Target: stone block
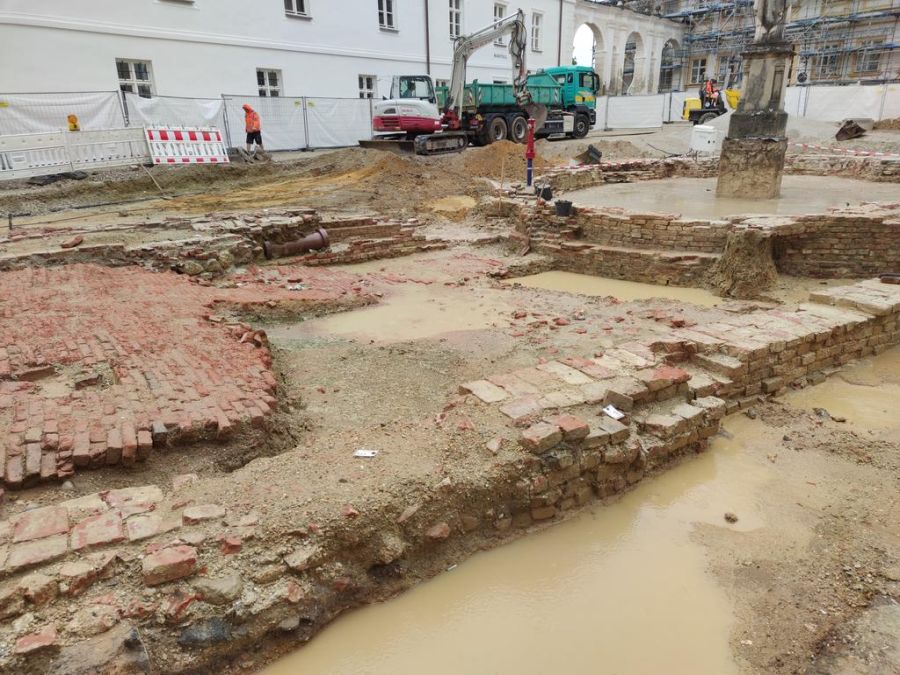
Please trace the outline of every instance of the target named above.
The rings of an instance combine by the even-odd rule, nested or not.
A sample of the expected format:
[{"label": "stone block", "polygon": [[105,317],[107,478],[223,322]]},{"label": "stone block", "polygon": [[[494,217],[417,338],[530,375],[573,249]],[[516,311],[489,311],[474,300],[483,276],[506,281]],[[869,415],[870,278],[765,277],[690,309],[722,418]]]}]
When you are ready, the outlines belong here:
[{"label": "stone block", "polygon": [[546,420],[551,424],[558,426],[563,435],[563,440],[568,441],[576,441],[585,438],[589,433],[589,425],[582,419],[573,415],[559,415]]},{"label": "stone block", "polygon": [[605,415],[601,414],[598,419],[598,424],[599,430],[608,434],[610,443],[619,443],[627,439],[629,432],[629,428],[625,425]]},{"label": "stone block", "polygon": [[485,403],[496,403],[508,399],[509,395],[504,389],[486,380],[477,380],[460,385],[459,392],[462,394],[471,394],[475,396]]},{"label": "stone block", "polygon": [[150,587],[190,576],[194,572],[197,562],[197,552],[194,547],[183,545],[169,547],[148,555],[142,561],[143,582]]},{"label": "stone block", "polygon": [[695,399],[692,403],[695,406],[701,407],[706,410],[710,419],[720,419],[725,416],[727,409],[727,405],[725,401],[716,397],[708,396]]},{"label": "stone block", "polygon": [[557,425],[540,422],[532,425],[523,431],[521,435],[520,442],[523,448],[535,454],[543,454],[554,447],[561,442],[563,437],[562,432]]},{"label": "stone block", "polygon": [[6,564],[6,570],[12,572],[30,567],[62,557],[68,551],[68,537],[64,535],[57,535],[50,537],[11,545]]},{"label": "stone block", "polygon": [[503,414],[512,419],[514,424],[518,426],[527,422],[532,417],[543,411],[537,396],[527,396],[511,400],[501,405],[499,409]]},{"label": "stone block", "polygon": [[225,508],[220,505],[214,504],[206,504],[202,505],[192,506],[184,509],[182,516],[184,525],[196,524],[202,521],[220,519],[224,517],[226,512]]},{"label": "stone block", "polygon": [[86,547],[103,545],[123,541],[125,536],[122,519],[118,511],[111,511],[89,517],[81,521],[71,529],[70,538],[72,550],[79,550]]}]

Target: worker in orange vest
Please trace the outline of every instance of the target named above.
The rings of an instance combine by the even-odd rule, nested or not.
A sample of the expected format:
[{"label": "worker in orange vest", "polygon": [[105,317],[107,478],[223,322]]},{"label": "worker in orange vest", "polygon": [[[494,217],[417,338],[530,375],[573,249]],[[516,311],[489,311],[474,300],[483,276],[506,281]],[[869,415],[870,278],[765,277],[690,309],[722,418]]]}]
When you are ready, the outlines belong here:
[{"label": "worker in orange vest", "polygon": [[261,152],[263,149],[263,145],[261,133],[260,115],[248,104],[244,104],[243,109],[245,112],[246,150],[250,154],[254,141]]}]

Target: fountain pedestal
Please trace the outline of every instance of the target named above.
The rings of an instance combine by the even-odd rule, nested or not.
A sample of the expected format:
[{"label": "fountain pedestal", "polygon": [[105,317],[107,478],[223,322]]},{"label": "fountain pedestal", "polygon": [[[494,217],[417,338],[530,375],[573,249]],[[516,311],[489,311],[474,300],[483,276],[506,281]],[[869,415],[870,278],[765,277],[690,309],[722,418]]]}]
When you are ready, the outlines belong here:
[{"label": "fountain pedestal", "polygon": [[787,141],[785,134],[787,115],[783,108],[788,68],[793,55],[793,47],[789,42],[754,43],[743,54],[745,87],[738,108],[731,116],[728,133],[722,145],[716,196],[725,197],[769,199],[777,197],[780,192]]}]

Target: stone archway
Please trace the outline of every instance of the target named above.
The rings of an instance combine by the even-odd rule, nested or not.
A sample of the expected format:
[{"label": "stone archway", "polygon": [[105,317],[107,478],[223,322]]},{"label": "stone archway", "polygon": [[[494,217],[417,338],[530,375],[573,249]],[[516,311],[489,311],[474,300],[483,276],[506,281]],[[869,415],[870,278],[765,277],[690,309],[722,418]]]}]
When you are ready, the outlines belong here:
[{"label": "stone archway", "polygon": [[660,67],[658,92],[661,93],[665,92],[676,91],[681,88],[681,66],[678,57],[678,53],[680,46],[676,40],[670,39],[664,45],[660,57]]},{"label": "stone archway", "polygon": [[[601,92],[605,92],[608,80],[608,74],[604,71],[607,65],[606,46],[602,31],[593,23],[582,23],[576,31],[573,46],[573,63],[578,65],[589,66],[599,75],[601,82]],[[585,48],[588,41],[592,42],[590,52]]]},{"label": "stone archway", "polygon": [[626,94],[642,93],[646,90],[647,75],[645,65],[645,52],[644,39],[639,32],[633,31],[628,36],[625,42],[621,93]]}]

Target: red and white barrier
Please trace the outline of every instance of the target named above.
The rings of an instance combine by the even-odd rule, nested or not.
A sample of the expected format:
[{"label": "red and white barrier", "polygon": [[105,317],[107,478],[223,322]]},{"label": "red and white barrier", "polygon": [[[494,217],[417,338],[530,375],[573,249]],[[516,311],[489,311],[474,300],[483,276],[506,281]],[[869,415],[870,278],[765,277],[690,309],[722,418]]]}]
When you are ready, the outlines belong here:
[{"label": "red and white barrier", "polygon": [[210,164],[229,163],[226,145],[218,128],[147,127],[145,132],[153,163],[159,165]]}]

